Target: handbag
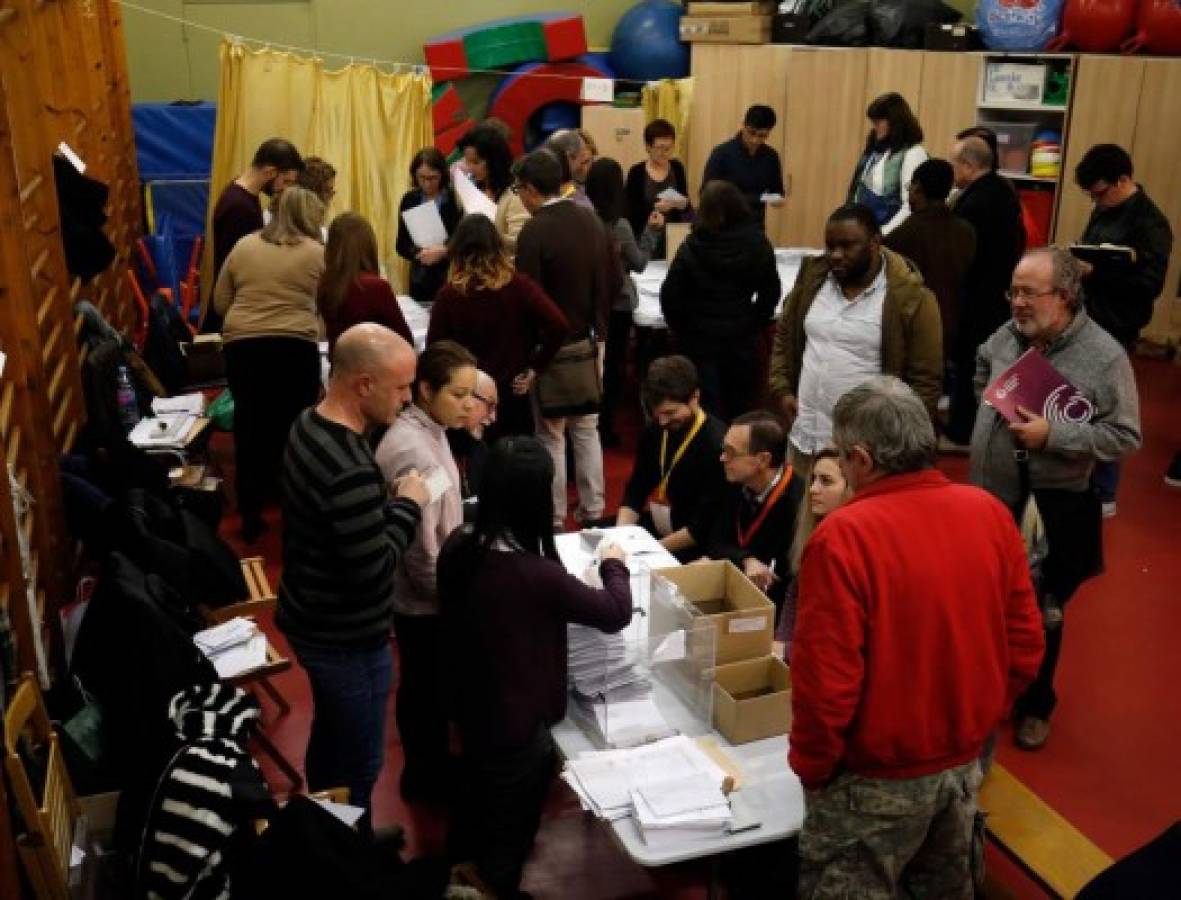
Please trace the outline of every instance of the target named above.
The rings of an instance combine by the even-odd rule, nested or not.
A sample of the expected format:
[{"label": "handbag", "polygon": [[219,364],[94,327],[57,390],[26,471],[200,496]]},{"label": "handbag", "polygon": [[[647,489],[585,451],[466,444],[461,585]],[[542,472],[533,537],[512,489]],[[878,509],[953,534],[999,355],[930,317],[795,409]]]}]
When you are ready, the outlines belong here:
[{"label": "handbag", "polygon": [[536,384],[538,404],[542,417],[551,419],[592,414],[599,411],[602,398],[602,384],[598,358],[598,348],[593,338],[583,338],[562,346],[547,369],[538,376]]}]

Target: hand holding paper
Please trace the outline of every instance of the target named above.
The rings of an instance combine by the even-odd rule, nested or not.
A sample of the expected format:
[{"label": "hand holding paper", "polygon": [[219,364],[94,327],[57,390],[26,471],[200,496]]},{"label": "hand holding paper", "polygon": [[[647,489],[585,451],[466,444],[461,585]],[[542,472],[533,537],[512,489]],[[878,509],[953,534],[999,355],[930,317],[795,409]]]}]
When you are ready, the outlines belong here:
[{"label": "hand holding paper", "polygon": [[415,245],[420,248],[433,247],[446,244],[448,236],[437,205],[429,200],[402,213],[402,218]]},{"label": "hand holding paper", "polygon": [[457,164],[453,165],[451,172],[454,186],[465,214],[481,214],[485,216],[491,221],[495,222],[497,210],[496,204],[480,190],[467,172]]}]

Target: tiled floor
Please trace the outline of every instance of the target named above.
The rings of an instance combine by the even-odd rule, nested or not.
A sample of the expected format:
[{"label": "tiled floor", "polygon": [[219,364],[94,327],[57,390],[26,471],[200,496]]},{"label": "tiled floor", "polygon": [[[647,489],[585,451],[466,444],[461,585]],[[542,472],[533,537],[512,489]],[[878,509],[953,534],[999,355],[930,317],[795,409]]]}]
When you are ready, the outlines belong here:
[{"label": "tiled floor", "polygon": [[[1003,740],[998,758],[1026,784],[1108,852],[1117,857],[1148,841],[1180,815],[1181,779],[1176,762],[1181,758],[1181,718],[1174,688],[1181,680],[1181,653],[1176,652],[1176,635],[1181,632],[1181,605],[1176,585],[1181,574],[1181,491],[1169,491],[1160,480],[1173,452],[1181,446],[1181,366],[1137,359],[1146,444],[1128,463],[1119,501],[1119,516],[1105,525],[1108,572],[1083,588],[1070,606],[1064,650],[1058,676],[1060,703],[1050,741],[1040,754],[1022,753]],[[630,862],[612,841],[606,828],[584,816],[563,784],[555,783],[525,886],[540,897],[597,900],[658,897],[703,898],[710,868],[704,862],[648,872]],[[444,821],[442,811],[407,808],[396,792],[402,757],[391,710],[387,762],[375,793],[376,824],[399,822],[406,828],[410,855],[438,853],[442,848]],[[270,735],[300,766],[311,707],[306,680],[297,667],[278,681],[294,710],[280,720],[264,700]],[[236,543],[236,520],[228,515],[222,531],[243,555],[262,555],[277,579],[280,543],[276,513],[270,513],[271,531],[253,548]],[[1043,897],[1012,864],[989,852],[993,875],[1015,898]],[[630,464],[626,449],[606,451],[610,509],[617,503]],[[966,461],[949,459],[940,464],[954,478],[966,476]],[[232,468],[228,440],[220,438],[214,451]],[[634,445],[635,421],[623,430],[625,448]],[[759,862],[769,873],[775,857]]]}]

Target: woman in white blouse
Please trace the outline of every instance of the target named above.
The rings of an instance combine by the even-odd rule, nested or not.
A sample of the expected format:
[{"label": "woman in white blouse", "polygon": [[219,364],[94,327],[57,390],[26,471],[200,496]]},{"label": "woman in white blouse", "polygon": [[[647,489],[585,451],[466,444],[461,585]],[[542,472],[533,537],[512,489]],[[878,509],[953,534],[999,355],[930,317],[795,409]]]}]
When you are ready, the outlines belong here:
[{"label": "woman in white blouse", "polygon": [[921,145],[923,134],[920,124],[905,99],[899,94],[891,92],[880,96],[869,104],[866,114],[872,126],[849,188],[848,202],[861,204],[872,210],[884,234],[889,233],[909,216],[908,188],[914,172],[929,156]]}]

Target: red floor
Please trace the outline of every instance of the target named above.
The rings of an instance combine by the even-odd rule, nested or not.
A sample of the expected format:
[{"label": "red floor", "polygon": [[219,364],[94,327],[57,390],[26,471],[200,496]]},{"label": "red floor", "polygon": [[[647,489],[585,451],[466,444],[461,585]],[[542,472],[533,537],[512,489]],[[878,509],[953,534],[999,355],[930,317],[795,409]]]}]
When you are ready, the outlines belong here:
[{"label": "red floor", "polygon": [[[1181,706],[1174,693],[1181,680],[1181,657],[1173,640],[1181,631],[1181,604],[1174,584],[1181,576],[1181,492],[1166,488],[1161,479],[1174,451],[1181,447],[1181,366],[1150,360],[1136,360],[1146,441],[1144,449],[1128,462],[1120,492],[1118,517],[1106,523],[1107,573],[1084,587],[1071,603],[1057,685],[1060,700],[1049,742],[1040,753],[1022,753],[1005,738],[998,757],[1007,768],[1113,857],[1119,857],[1152,838],[1181,816]],[[708,869],[703,863],[652,871],[633,865],[612,842],[606,828],[583,815],[567,789],[556,782],[524,887],[545,898],[704,898]],[[438,811],[406,808],[396,791],[402,756],[391,710],[387,763],[374,795],[376,824],[399,823],[406,827],[410,855],[441,851],[444,819]],[[293,710],[280,719],[264,700],[268,733],[297,766],[301,766],[310,713],[310,698],[306,680],[297,666],[278,681]],[[276,584],[280,559],[277,513],[270,513],[271,531],[252,548],[237,542],[237,521],[231,513],[223,524],[223,533],[242,555],[263,555]],[[990,870],[997,881],[1019,898],[1043,897],[1011,863],[990,852]],[[630,463],[626,449],[605,451],[610,509],[618,502]],[[214,453],[232,471],[232,451],[227,438],[217,438]],[[942,466],[954,478],[964,478],[967,462],[948,458]],[[263,766],[272,784],[281,790],[281,777],[269,766]],[[624,430],[626,448],[633,445],[635,426]]]}]

